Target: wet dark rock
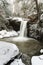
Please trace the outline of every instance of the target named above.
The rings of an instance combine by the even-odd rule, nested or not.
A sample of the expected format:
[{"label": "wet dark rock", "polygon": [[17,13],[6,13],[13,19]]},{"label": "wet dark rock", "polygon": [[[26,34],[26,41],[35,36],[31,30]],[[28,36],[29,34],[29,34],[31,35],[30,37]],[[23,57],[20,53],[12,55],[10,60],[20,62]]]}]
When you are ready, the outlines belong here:
[{"label": "wet dark rock", "polygon": [[33,24],[32,23],[29,27],[28,25],[28,31],[27,29],[28,33],[28,36],[32,38],[34,38],[41,41],[42,39],[43,41],[43,24],[42,22],[40,27],[37,23]]},{"label": "wet dark rock", "polygon": [[9,23],[8,28],[11,29],[16,30],[14,31],[19,31],[20,29],[20,21],[16,20],[9,19]]},{"label": "wet dark rock", "polygon": [[22,58],[23,63],[25,63],[25,65],[31,65],[31,57],[25,54],[22,54],[21,60]]}]

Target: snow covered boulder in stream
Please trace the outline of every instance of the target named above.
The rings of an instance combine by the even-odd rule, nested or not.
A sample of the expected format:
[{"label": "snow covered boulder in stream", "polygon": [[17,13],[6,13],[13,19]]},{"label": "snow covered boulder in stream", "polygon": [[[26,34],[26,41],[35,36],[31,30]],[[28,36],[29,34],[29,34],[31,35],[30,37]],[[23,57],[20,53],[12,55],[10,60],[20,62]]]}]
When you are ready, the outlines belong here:
[{"label": "snow covered boulder in stream", "polygon": [[42,50],[41,48],[40,53],[43,53],[43,49]]},{"label": "snow covered boulder in stream", "polygon": [[15,31],[14,30],[10,31],[3,30],[1,31],[0,32],[0,38],[9,37],[18,36],[18,33]]},{"label": "snow covered boulder in stream", "polygon": [[18,33],[17,32],[12,30],[13,31],[7,31],[7,33],[2,36],[4,37],[9,37],[18,36]]},{"label": "snow covered boulder in stream", "polygon": [[43,65],[43,55],[39,55],[41,56],[33,56],[31,60],[32,65]]},{"label": "snow covered boulder in stream", "polygon": [[10,59],[18,55],[19,54],[19,50],[17,46],[16,45],[11,43],[5,42],[0,41],[0,65],[4,65],[5,64],[9,61],[12,60]]}]

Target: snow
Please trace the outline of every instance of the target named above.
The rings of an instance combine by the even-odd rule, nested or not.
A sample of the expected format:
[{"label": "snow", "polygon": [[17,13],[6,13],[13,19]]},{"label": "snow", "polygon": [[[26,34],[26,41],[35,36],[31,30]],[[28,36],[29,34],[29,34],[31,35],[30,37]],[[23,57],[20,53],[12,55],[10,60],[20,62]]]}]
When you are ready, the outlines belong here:
[{"label": "snow", "polygon": [[10,31],[8,32],[4,35],[3,36],[3,37],[7,37],[18,36],[18,34],[14,31]]},{"label": "snow", "polygon": [[1,32],[0,30],[0,35],[3,35],[7,33],[7,31],[6,30],[2,30]]},{"label": "snow", "polygon": [[19,54],[19,50],[17,46],[16,45],[11,43],[5,42],[0,41],[0,65],[2,65],[6,63],[13,57],[14,57]]},{"label": "snow", "polygon": [[43,19],[43,13],[40,17],[40,19]]},{"label": "snow", "polygon": [[3,38],[2,34],[1,36],[0,34],[0,38]]},{"label": "snow", "polygon": [[24,20],[23,19],[19,17],[14,17],[13,20],[17,20],[17,22],[20,21],[20,22]]},{"label": "snow", "polygon": [[8,37],[17,36],[18,36],[18,33],[17,32],[12,30],[13,31],[9,31],[3,30],[1,31],[0,32],[0,38]]},{"label": "snow", "polygon": [[16,59],[10,64],[13,65],[25,65],[22,61],[21,59]]},{"label": "snow", "polygon": [[42,50],[41,48],[40,53],[43,53],[43,49]]},{"label": "snow", "polygon": [[39,55],[41,56],[33,56],[31,60],[32,65],[43,65],[43,55]]},{"label": "snow", "polygon": [[19,34],[20,34],[20,31],[16,32]]}]

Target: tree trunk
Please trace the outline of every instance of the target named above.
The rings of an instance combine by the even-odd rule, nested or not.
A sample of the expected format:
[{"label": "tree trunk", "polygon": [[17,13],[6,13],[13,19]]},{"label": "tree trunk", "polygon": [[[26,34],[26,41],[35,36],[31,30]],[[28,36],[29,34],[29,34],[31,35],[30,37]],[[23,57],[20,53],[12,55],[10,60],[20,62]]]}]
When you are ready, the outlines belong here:
[{"label": "tree trunk", "polygon": [[40,12],[38,4],[38,0],[35,0],[37,12],[38,20],[37,24],[38,23],[40,26]]}]

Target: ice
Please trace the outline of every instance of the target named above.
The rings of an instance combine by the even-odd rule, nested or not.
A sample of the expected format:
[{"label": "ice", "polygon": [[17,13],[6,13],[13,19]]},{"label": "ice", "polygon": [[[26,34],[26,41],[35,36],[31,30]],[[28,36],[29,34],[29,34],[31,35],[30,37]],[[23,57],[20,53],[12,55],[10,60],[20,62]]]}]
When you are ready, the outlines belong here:
[{"label": "ice", "polygon": [[39,55],[41,56],[33,56],[31,60],[32,65],[43,65],[43,55]]},{"label": "ice", "polygon": [[25,65],[22,61],[21,59],[16,59],[10,64],[13,65]]},{"label": "ice", "polygon": [[[14,57],[19,54],[19,50],[17,46],[16,45],[11,43],[5,42],[0,41],[0,65],[4,64],[8,62],[12,57]],[[1,63],[2,63],[3,64],[1,64]]]}]

